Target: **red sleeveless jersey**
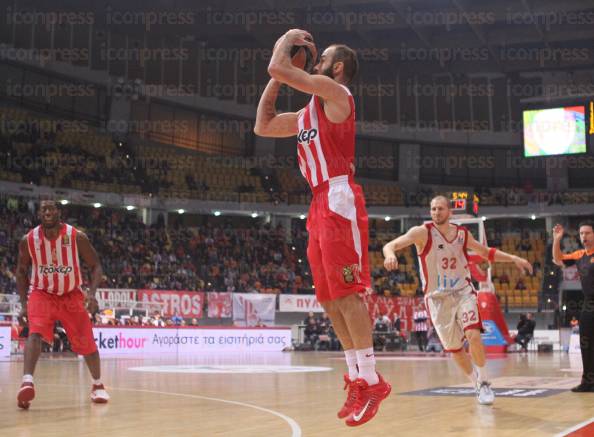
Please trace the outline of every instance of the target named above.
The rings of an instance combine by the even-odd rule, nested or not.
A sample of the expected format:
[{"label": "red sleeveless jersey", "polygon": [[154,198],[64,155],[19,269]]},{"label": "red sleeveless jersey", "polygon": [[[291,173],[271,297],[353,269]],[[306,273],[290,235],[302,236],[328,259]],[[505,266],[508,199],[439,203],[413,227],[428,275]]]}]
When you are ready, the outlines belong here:
[{"label": "red sleeveless jersey", "polygon": [[300,170],[312,189],[337,176],[352,175],[355,155],[355,107],[353,97],[347,87],[343,86],[348,93],[351,112],[348,118],[343,123],[333,123],[327,119],[319,97],[314,95],[298,119],[298,161]]},{"label": "red sleeveless jersey", "polygon": [[27,237],[28,248],[32,263],[30,282],[30,290],[41,290],[53,294],[62,295],[80,287],[82,280],[76,237],[78,231],[74,227],[67,224],[62,224],[57,239],[51,240],[45,237],[41,225],[28,232]]}]

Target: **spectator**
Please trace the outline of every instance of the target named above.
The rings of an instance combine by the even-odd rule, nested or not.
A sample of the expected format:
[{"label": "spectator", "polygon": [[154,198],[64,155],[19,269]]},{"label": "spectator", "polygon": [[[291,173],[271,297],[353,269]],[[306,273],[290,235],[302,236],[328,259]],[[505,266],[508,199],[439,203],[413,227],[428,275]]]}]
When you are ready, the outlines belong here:
[{"label": "spectator", "polygon": [[418,346],[420,351],[424,351],[427,344],[427,322],[428,316],[423,304],[419,304],[415,309],[413,316],[414,326],[414,330]]},{"label": "spectator", "polygon": [[180,313],[176,311],[174,315],[172,316],[171,320],[172,324],[178,326],[182,324],[183,320],[183,318],[178,314]]},{"label": "spectator", "polygon": [[304,342],[310,345],[312,349],[316,350],[318,340],[319,332],[319,328],[314,318],[310,317],[304,330],[305,340]]},{"label": "spectator", "polygon": [[522,350],[526,351],[528,350],[527,346],[533,337],[535,327],[535,323],[532,317],[532,313],[525,314],[521,314],[517,327],[518,332],[514,341],[521,346]]},{"label": "spectator", "polygon": [[574,315],[572,318],[570,322],[571,330],[573,334],[579,334],[579,322]]}]

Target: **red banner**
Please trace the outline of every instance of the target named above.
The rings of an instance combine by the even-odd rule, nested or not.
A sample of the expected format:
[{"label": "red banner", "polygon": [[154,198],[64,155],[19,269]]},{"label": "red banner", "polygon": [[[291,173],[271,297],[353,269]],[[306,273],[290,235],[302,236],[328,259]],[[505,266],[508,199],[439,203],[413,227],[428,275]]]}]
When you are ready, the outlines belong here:
[{"label": "red banner", "polygon": [[150,308],[151,311],[158,311],[163,313],[163,316],[168,317],[175,315],[177,313],[184,318],[201,318],[203,314],[203,308],[205,297],[204,292],[190,291],[160,290],[138,290],[138,300],[143,303],[148,304],[153,304]]},{"label": "red banner", "polygon": [[414,307],[419,304],[422,300],[421,298],[403,297],[388,297],[376,295],[371,295],[365,297],[365,302],[371,317],[374,321],[378,316],[387,315],[393,323],[396,314],[400,319],[401,330],[406,331],[411,331],[413,326],[413,315]]},{"label": "red banner", "polygon": [[226,292],[207,292],[208,310],[208,318],[228,318],[232,317],[232,293]]}]

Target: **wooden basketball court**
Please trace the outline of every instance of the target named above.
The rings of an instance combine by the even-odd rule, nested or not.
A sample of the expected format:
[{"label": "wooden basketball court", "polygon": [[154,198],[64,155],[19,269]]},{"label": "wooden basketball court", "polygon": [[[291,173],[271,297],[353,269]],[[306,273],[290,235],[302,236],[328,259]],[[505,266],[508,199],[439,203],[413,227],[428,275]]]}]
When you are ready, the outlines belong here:
[{"label": "wooden basketball court", "polygon": [[[568,389],[577,383],[580,375],[577,363],[566,354],[514,354],[489,360],[489,369],[496,391],[506,393],[497,397],[494,407],[479,406],[473,396],[461,396],[466,380],[448,358],[438,356],[378,355],[378,370],[393,384],[393,391],[374,420],[358,428],[348,428],[335,414],[343,402],[342,379],[344,364],[341,354],[320,352],[294,353],[261,353],[256,356],[211,354],[196,358],[107,358],[103,360],[103,378],[112,399],[108,405],[94,405],[89,401],[90,378],[82,360],[75,357],[47,358],[40,360],[35,377],[37,396],[28,412],[17,409],[15,398],[22,372],[22,362],[18,360],[0,362],[0,434],[7,436],[155,436],[173,435],[194,436],[359,436],[382,435],[414,436],[418,435],[461,436],[550,436],[561,434],[594,416],[594,394],[573,394]],[[436,393],[409,393],[434,388],[443,388]]]}]

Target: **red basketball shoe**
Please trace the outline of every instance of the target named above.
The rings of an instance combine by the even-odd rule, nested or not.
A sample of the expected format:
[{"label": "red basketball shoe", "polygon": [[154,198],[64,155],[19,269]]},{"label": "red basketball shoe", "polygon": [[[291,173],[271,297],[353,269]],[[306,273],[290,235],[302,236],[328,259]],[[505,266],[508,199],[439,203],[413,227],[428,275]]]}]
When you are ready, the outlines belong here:
[{"label": "red basketball shoe", "polygon": [[346,425],[351,426],[359,426],[369,421],[377,414],[381,401],[388,397],[391,391],[391,387],[378,372],[379,382],[374,385],[369,385],[365,380],[360,378],[355,381],[355,384],[358,385],[358,392],[356,401],[351,414],[346,421]]},{"label": "red basketball shoe", "polygon": [[21,386],[17,396],[17,403],[18,407],[24,409],[29,409],[30,403],[35,397],[35,393],[34,384],[30,382],[24,382]]},{"label": "red basketball shoe", "polygon": [[350,415],[357,398],[359,387],[356,383],[356,381],[351,381],[346,373],[343,378],[345,383],[344,387],[344,391],[348,389],[347,394],[347,398],[344,404],[341,409],[337,414],[338,418],[343,419]]}]

